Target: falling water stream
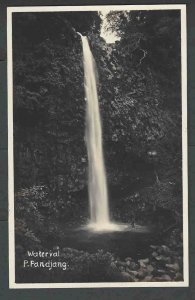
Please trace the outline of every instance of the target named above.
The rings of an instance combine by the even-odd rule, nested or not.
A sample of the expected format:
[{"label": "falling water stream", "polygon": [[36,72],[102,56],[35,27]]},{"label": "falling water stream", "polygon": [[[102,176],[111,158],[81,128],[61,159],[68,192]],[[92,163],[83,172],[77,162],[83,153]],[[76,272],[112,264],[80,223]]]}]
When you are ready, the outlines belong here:
[{"label": "falling water stream", "polygon": [[108,200],[108,196],[106,178],[104,160],[102,141],[102,134],[101,121],[97,89],[96,75],[97,73],[95,61],[91,52],[88,41],[86,36],[82,36],[83,54],[84,73],[85,79],[86,108],[86,131],[85,129],[88,158],[88,187],[90,210],[90,220],[92,226],[103,227],[107,226],[110,222],[109,215]]},{"label": "falling water stream", "polygon": [[88,188],[90,211],[90,222],[89,227],[93,229],[98,231],[109,230],[119,230],[118,225],[110,221],[109,210],[108,195],[105,169],[103,149],[102,140],[102,132],[100,111],[98,98],[97,87],[97,80],[96,76],[97,72],[96,65],[92,52],[91,52],[87,37],[80,34],[82,40],[84,73],[85,80],[84,80],[86,100],[86,128],[85,132],[88,156]]}]

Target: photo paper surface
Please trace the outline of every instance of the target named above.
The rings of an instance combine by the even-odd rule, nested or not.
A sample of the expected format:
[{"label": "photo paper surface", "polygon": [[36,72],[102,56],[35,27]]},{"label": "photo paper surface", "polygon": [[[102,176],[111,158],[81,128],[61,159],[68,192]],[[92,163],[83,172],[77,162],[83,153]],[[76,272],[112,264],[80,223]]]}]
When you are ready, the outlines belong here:
[{"label": "photo paper surface", "polygon": [[9,268],[10,288],[53,288],[120,287],[188,286],[188,187],[187,164],[187,99],[186,48],[186,5],[123,5],[92,6],[10,7],[7,11],[8,55],[8,95],[9,219]]}]

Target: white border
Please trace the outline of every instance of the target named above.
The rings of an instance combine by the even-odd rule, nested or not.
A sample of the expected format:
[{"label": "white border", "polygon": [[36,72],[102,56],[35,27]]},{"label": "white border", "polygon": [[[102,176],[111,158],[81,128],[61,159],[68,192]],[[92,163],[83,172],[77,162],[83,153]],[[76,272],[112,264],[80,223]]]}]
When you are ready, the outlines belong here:
[{"label": "white border", "polygon": [[[188,150],[187,143],[187,57],[186,20],[186,4],[178,5],[111,5],[89,6],[68,6],[18,7],[7,7],[7,63],[8,97],[8,191],[9,197],[8,201],[9,223],[9,288],[19,289],[28,288],[94,288],[127,287],[185,287],[189,286],[189,269],[188,246],[188,161],[187,154]],[[173,10],[177,9],[181,10],[181,60],[182,68],[181,72],[182,80],[182,160],[183,182],[183,227],[184,255],[183,259],[184,267],[184,281],[180,282],[121,282],[81,283],[23,283],[25,284],[15,283],[15,246],[14,223],[14,170],[13,147],[13,77],[12,54],[12,12],[48,12],[71,11],[85,11],[130,10]]]}]

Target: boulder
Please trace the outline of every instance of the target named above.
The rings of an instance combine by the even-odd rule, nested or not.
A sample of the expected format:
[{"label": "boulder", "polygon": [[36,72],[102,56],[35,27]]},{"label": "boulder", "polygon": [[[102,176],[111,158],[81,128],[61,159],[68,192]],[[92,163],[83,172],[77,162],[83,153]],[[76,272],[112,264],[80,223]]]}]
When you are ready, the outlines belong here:
[{"label": "boulder", "polygon": [[154,276],[153,281],[159,281],[157,282],[162,281],[160,282],[167,281],[172,281],[170,276],[166,274],[163,274],[165,275],[155,277]]},{"label": "boulder", "polygon": [[143,279],[146,275],[147,277],[147,270],[146,272],[145,268],[140,268],[138,271],[137,277],[140,279]]},{"label": "boulder", "polygon": [[129,267],[131,270],[138,270],[139,268],[138,264],[136,264],[136,263],[132,261]]},{"label": "boulder", "polygon": [[148,282],[152,281],[153,275],[148,275],[141,281],[146,282]]},{"label": "boulder", "polygon": [[162,245],[161,248],[164,252],[165,253],[167,254],[170,253],[170,248],[168,246],[164,245]]},{"label": "boulder", "polygon": [[158,262],[159,261],[167,263],[171,263],[171,258],[163,255],[158,255],[160,256],[156,256],[155,258]]},{"label": "boulder", "polygon": [[138,271],[134,271],[127,268],[126,271],[127,272],[131,275],[136,276],[138,275]]},{"label": "boulder", "polygon": [[110,265],[113,270],[117,270],[117,267],[115,263],[113,262],[112,261]]},{"label": "boulder", "polygon": [[165,281],[171,281],[171,277],[167,274],[165,274],[161,276],[162,280]]},{"label": "boulder", "polygon": [[153,272],[154,268],[152,265],[147,265],[147,269],[148,273],[149,273]]},{"label": "boulder", "polygon": [[132,275],[131,275],[128,273],[124,271],[122,272],[121,273],[122,277],[124,281],[133,282],[135,281],[135,277]]},{"label": "boulder", "polygon": [[129,261],[126,261],[126,264],[128,267],[131,266],[131,261],[127,260]]},{"label": "boulder", "polygon": [[166,271],[162,269],[157,269],[156,272],[158,275],[162,275],[166,274]]},{"label": "boulder", "polygon": [[174,272],[178,272],[180,268],[178,263],[173,263],[175,264],[168,264],[164,265],[168,268],[166,269],[173,270]]},{"label": "boulder", "polygon": [[117,260],[117,265],[120,266],[126,267],[126,262],[118,261]]},{"label": "boulder", "polygon": [[139,261],[140,267],[145,268],[146,268],[146,265],[141,261]]},{"label": "boulder", "polygon": [[151,248],[155,250],[157,250],[159,246],[154,245],[150,245],[150,249]]},{"label": "boulder", "polygon": [[183,277],[181,273],[177,272],[174,278],[175,281],[183,281]]},{"label": "boulder", "polygon": [[149,258],[145,258],[147,259],[142,259],[138,260],[139,263],[141,267],[146,267],[146,264],[150,263],[149,262]]},{"label": "boulder", "polygon": [[127,261],[131,261],[134,260],[130,257],[126,257],[128,258],[125,258],[126,263]]},{"label": "boulder", "polygon": [[152,251],[152,256],[155,257],[159,256],[158,255],[158,254],[155,250],[153,253]]}]

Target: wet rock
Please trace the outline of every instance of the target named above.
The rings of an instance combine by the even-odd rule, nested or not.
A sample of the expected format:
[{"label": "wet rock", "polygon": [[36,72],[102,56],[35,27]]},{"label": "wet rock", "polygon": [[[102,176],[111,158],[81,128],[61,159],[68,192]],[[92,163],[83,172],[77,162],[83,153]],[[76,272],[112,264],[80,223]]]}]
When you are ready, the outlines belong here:
[{"label": "wet rock", "polygon": [[138,275],[138,271],[134,271],[127,268],[126,270],[130,275],[137,276]]},{"label": "wet rock", "polygon": [[132,275],[131,275],[128,273],[124,271],[122,272],[121,273],[122,277],[124,281],[128,281],[132,282],[135,281],[135,277]]},{"label": "wet rock", "polygon": [[150,245],[151,248],[155,250],[159,249],[158,248],[158,246],[154,245]]},{"label": "wet rock", "polygon": [[165,255],[171,253],[167,250],[170,248],[166,247],[168,246],[162,245],[158,247],[157,251],[161,256],[161,254]]},{"label": "wet rock", "polygon": [[146,267],[146,264],[150,263],[149,262],[149,258],[145,258],[147,259],[142,259],[138,260],[139,263],[141,267]]},{"label": "wet rock", "polygon": [[137,263],[136,265],[136,263],[132,261],[129,267],[131,270],[137,270],[139,267]]},{"label": "wet rock", "polygon": [[128,258],[125,258],[126,263],[127,261],[131,261],[134,260],[130,257],[126,257]]},{"label": "wet rock", "polygon": [[177,272],[174,278],[175,281],[183,281],[183,277],[181,273]]},{"label": "wet rock", "polygon": [[140,265],[141,266],[139,267],[146,268],[146,265],[141,261],[139,261]]},{"label": "wet rock", "polygon": [[158,261],[166,262],[167,263],[171,263],[171,259],[172,258],[161,255],[158,255],[160,256],[156,256],[155,259]]},{"label": "wet rock", "polygon": [[165,281],[171,281],[171,277],[169,275],[165,274],[161,276],[162,280]]},{"label": "wet rock", "polygon": [[164,252],[165,253],[170,253],[170,248],[168,246],[164,245],[162,245],[161,248]]},{"label": "wet rock", "polygon": [[126,266],[126,262],[118,261],[117,260],[117,265],[120,266],[126,267],[124,266]]},{"label": "wet rock", "polygon": [[158,275],[162,275],[166,274],[166,271],[162,269],[158,269],[157,271],[156,269],[156,274]]},{"label": "wet rock", "polygon": [[161,277],[155,277],[157,276],[153,277],[153,281],[156,282],[157,282],[161,281]]},{"label": "wet rock", "polygon": [[151,265],[147,265],[147,269],[148,273],[150,273],[154,271],[154,267]]},{"label": "wet rock", "polygon": [[165,274],[161,276],[158,276],[157,278],[157,276],[153,278],[153,281],[158,281],[156,282],[162,281],[160,282],[167,281],[171,281],[171,277],[169,275]]},{"label": "wet rock", "polygon": [[117,270],[117,267],[115,263],[113,262],[112,261],[110,265],[113,270]]},{"label": "wet rock", "polygon": [[166,264],[165,266],[169,269],[174,271],[175,272],[179,271],[180,268],[178,263],[173,263],[175,264]]},{"label": "wet rock", "polygon": [[159,261],[162,260],[162,256],[161,255],[159,256],[155,256],[155,259]]},{"label": "wet rock", "polygon": [[158,254],[155,250],[153,253],[152,251],[152,256],[155,257],[159,256],[158,255]]},{"label": "wet rock", "polygon": [[146,275],[147,277],[147,271],[143,268],[139,269],[138,272],[137,276],[139,279],[143,279]]},{"label": "wet rock", "polygon": [[180,256],[175,259],[175,260],[178,264],[180,268],[180,270],[183,266],[183,258]]},{"label": "wet rock", "polygon": [[150,282],[152,280],[153,276],[154,275],[148,275],[141,281]]},{"label": "wet rock", "polygon": [[131,261],[127,260],[129,261],[126,261],[126,264],[128,267],[131,266]]},{"label": "wet rock", "polygon": [[167,257],[166,260],[163,260],[167,263],[170,264],[172,261],[171,257]]},{"label": "wet rock", "polygon": [[166,273],[167,274],[173,279],[174,279],[176,272],[172,270],[168,270],[167,268]]}]

